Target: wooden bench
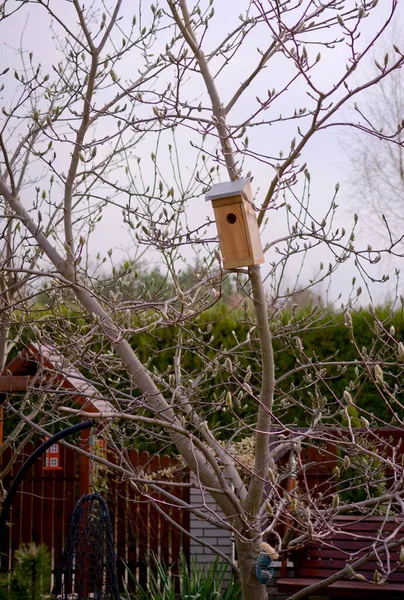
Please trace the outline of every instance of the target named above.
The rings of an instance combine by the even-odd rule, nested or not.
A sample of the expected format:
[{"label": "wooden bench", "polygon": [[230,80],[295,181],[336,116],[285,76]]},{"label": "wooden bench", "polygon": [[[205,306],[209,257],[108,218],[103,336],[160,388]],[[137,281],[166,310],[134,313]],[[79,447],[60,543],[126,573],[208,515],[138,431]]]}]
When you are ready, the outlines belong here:
[{"label": "wooden bench", "polygon": [[[334,532],[319,542],[308,545],[290,555],[294,565],[294,577],[284,577],[283,572],[277,583],[278,591],[292,594],[334,575],[348,565],[352,564],[375,548],[380,556],[371,558],[340,579],[327,586],[312,592],[310,595],[340,597],[354,597],[383,600],[404,599],[404,564],[400,562],[400,546],[383,552],[383,543],[373,543],[378,539],[386,539],[397,527],[402,526],[398,534],[390,542],[404,538],[404,520],[400,518],[387,520],[383,517],[344,516],[333,519]],[[380,581],[383,581],[383,569],[389,564],[390,573],[385,583],[374,584],[375,571],[379,571]]]}]

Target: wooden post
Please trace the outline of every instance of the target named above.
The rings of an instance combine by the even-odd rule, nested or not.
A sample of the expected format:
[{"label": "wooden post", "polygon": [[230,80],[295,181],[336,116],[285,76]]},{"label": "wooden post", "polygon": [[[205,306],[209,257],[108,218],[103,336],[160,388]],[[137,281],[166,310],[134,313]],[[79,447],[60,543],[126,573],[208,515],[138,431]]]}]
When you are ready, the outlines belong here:
[{"label": "wooden post", "polygon": [[[295,460],[292,452],[290,456],[289,462],[290,468],[290,474],[287,480],[286,485],[286,489],[287,493],[295,493],[297,486],[296,470],[295,465]],[[281,569],[280,575],[283,579],[288,576],[287,567],[288,557],[288,553],[287,551],[283,553],[281,560]],[[291,526],[291,521],[290,517],[286,517],[285,522],[285,528],[284,535],[285,537]]]},{"label": "wooden post", "polygon": [[[90,489],[91,471],[90,459],[86,456],[80,454],[80,459],[79,463],[80,473],[79,485],[80,497],[88,493]],[[88,452],[90,451],[90,443],[91,429],[86,429],[81,431],[80,438],[80,448]]]},{"label": "wooden post", "polygon": [[33,378],[29,376],[17,375],[0,375],[0,392],[7,392],[26,391],[29,385]]}]

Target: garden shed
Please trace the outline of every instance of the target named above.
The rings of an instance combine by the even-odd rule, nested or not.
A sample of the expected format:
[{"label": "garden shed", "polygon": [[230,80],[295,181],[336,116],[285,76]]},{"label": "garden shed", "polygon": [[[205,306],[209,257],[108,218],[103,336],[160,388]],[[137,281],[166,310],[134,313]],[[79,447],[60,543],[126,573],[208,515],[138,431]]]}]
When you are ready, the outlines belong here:
[{"label": "garden shed", "polygon": [[[0,377],[0,400],[4,401],[6,395],[11,398],[16,392],[27,392],[31,390],[35,394],[52,389],[62,391],[76,403],[89,412],[99,413],[115,410],[109,402],[99,398],[95,387],[85,380],[78,370],[74,368],[64,356],[53,347],[47,345],[31,342],[7,365]],[[80,456],[80,492],[85,493],[89,486],[90,470],[89,459],[84,456]],[[90,431],[84,430],[80,432],[80,446],[84,449],[88,449]],[[3,441],[3,431],[4,409],[0,404],[0,445]],[[48,464],[46,468],[59,468],[60,464]],[[57,451],[53,448],[55,456],[50,458],[56,458]]]}]

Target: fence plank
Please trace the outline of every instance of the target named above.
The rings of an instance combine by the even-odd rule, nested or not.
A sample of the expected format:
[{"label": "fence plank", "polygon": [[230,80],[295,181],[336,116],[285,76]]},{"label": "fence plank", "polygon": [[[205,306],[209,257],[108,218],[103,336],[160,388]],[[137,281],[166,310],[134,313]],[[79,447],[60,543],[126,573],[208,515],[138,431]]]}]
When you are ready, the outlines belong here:
[{"label": "fence plank", "polygon": [[[170,535],[172,527],[168,521],[161,516],[160,517],[160,555],[165,564],[171,567],[173,560],[173,554],[171,544],[171,535]],[[161,469],[166,469],[170,467],[173,461],[166,455],[160,456],[160,465]],[[173,508],[167,504],[160,504],[160,508],[162,508],[170,518],[173,518]],[[174,488],[170,487],[166,489],[171,493]],[[161,496],[160,497],[161,502],[166,502]],[[159,478],[163,479],[162,474]]]}]

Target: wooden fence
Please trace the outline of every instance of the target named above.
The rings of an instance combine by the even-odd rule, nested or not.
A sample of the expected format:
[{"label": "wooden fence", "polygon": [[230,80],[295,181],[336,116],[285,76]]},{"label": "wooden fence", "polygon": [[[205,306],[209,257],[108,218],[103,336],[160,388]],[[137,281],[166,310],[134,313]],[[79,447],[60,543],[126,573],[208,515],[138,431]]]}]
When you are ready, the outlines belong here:
[{"label": "wooden fence", "polygon": [[[172,502],[146,489],[140,491],[112,470],[107,473],[100,472],[99,490],[107,500],[114,532],[120,580],[128,578],[125,566],[138,577],[143,586],[147,580],[147,564],[153,553],[170,565],[177,562],[181,552],[189,556],[189,539],[163,517],[151,502],[150,497],[158,502],[158,507],[185,531],[189,529],[189,511],[177,508]],[[46,544],[51,549],[52,569],[57,568],[66,539],[70,518],[80,494],[80,462],[78,454],[60,445],[60,470],[45,470],[44,458],[38,459],[21,485],[12,505],[0,566],[3,572],[12,568],[12,558],[15,551],[23,543],[33,542]],[[156,456],[150,457],[148,453],[131,450],[126,454],[134,467],[149,473],[172,467],[176,464],[167,456]],[[34,450],[34,444],[28,443],[22,456],[16,462],[3,482],[4,488],[8,490],[13,479],[24,461]],[[189,502],[189,488],[169,486],[165,490],[186,502]],[[0,458],[3,468],[8,462],[13,452],[10,448]]]},{"label": "wooden fence", "polygon": [[[298,470],[298,482],[301,489],[309,492],[313,498],[318,498],[321,493],[324,502],[331,502],[333,493],[341,492],[342,487],[346,492],[349,487],[349,477],[354,476],[355,466],[354,457],[355,453],[366,457],[366,444],[376,454],[390,459],[398,465],[404,454],[404,430],[386,427],[372,430],[355,429],[356,436],[362,436],[364,444],[362,450],[349,443],[349,439],[343,438],[344,431],[332,429],[326,430],[333,441],[325,441],[314,443],[310,441],[307,445],[303,445],[303,449],[300,458],[303,468]],[[335,473],[335,467],[340,466],[345,455],[349,456],[352,462],[353,472],[347,478],[343,485]],[[393,470],[383,463],[383,477],[386,488],[393,483]],[[285,455],[280,464],[285,466],[289,455]]]}]

